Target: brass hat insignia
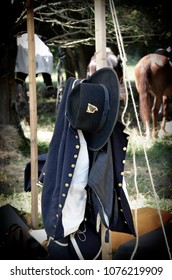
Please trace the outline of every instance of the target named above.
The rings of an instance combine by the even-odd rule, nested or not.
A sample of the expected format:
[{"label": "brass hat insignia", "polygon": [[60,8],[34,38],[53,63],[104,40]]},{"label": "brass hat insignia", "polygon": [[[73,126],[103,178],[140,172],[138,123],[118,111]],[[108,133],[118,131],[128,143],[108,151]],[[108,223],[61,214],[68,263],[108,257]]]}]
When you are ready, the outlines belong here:
[{"label": "brass hat insignia", "polygon": [[90,103],[88,103],[86,112],[89,113],[93,114],[94,113],[99,110],[98,109],[98,108]]}]

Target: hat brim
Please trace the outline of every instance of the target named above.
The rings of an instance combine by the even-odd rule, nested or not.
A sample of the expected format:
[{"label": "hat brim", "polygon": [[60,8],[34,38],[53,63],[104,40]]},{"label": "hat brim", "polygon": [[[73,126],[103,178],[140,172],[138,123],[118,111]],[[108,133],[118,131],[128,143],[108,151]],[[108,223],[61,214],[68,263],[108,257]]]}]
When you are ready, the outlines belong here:
[{"label": "hat brim", "polygon": [[93,151],[96,151],[102,148],[107,142],[112,133],[118,118],[120,99],[119,81],[116,73],[112,68],[108,67],[105,67],[98,70],[88,78],[85,82],[90,83],[98,84],[102,84],[106,86],[109,92],[109,112],[107,116],[106,122],[102,130],[98,132],[92,133],[84,132],[84,135],[86,139],[88,148],[89,149]]}]

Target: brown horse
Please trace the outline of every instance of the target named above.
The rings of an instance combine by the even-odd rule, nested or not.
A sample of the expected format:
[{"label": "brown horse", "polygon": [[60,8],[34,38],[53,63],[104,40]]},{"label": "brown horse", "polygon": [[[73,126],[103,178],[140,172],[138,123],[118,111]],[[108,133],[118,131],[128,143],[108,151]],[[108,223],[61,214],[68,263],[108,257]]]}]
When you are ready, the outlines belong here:
[{"label": "brown horse", "polygon": [[[142,120],[145,127],[147,140],[150,138],[150,113],[152,116],[152,136],[156,136],[158,129],[158,115],[161,105],[162,107],[162,113],[163,117],[161,127],[165,132],[165,128],[167,113],[168,101],[168,97],[172,95],[172,65],[168,57],[157,53],[153,53],[145,56],[139,61],[135,67],[135,78],[136,88],[139,94],[140,114]],[[153,97],[153,105],[151,109],[151,94]]]}]

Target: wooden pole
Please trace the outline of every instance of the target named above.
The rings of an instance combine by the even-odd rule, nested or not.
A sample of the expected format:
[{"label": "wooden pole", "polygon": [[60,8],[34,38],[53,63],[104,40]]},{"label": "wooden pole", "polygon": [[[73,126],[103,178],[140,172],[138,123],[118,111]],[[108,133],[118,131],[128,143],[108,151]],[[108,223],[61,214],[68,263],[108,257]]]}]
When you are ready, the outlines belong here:
[{"label": "wooden pole", "polygon": [[[95,12],[95,36],[96,60],[97,70],[103,67],[107,67],[106,50],[106,28],[105,9],[105,0],[94,0]],[[112,259],[112,252],[111,237],[111,233],[109,230],[109,241],[107,244],[105,241],[105,237],[106,229],[102,222],[101,225],[101,230],[102,250],[102,258],[103,260],[107,260]]]},{"label": "wooden pole", "polygon": [[35,54],[35,50],[34,27],[34,16],[33,11],[32,0],[26,0],[27,16],[27,21],[28,43],[28,54],[29,76],[29,95],[30,117],[30,128],[31,134],[30,138],[31,142],[31,200],[31,212],[32,226],[35,230],[38,226],[38,192],[36,184],[37,184],[38,176],[38,159],[37,136],[37,106],[36,89],[36,85]]},{"label": "wooden pole", "polygon": [[96,57],[96,61],[97,69],[107,66],[106,51],[106,31],[105,12],[105,0],[95,0],[95,41]]}]

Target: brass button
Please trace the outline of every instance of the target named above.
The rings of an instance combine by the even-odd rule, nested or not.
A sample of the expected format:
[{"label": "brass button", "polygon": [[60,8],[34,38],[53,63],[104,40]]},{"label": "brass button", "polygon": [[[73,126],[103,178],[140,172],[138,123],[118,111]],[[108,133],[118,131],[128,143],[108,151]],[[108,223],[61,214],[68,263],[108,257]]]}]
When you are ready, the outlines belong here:
[{"label": "brass button", "polygon": [[65,187],[69,187],[69,184],[67,183],[65,183]]},{"label": "brass button", "polygon": [[77,158],[79,156],[75,154],[74,157],[75,158]]},{"label": "brass button", "polygon": [[66,194],[64,193],[63,192],[62,197],[66,197]]},{"label": "brass button", "polygon": [[62,208],[62,206],[63,205],[59,204],[59,208]]},{"label": "brass button", "polygon": [[72,173],[70,173],[69,172],[68,177],[72,177]]},{"label": "brass button", "polygon": [[122,177],[124,174],[124,172],[121,172]]},{"label": "brass button", "polygon": [[124,221],[125,224],[127,224],[127,221]]},{"label": "brass button", "polygon": [[75,164],[71,164],[71,167],[74,168],[75,168]]},{"label": "brass button", "polygon": [[78,139],[78,135],[75,135],[75,138]]},{"label": "brass button", "polygon": [[118,196],[118,200],[121,200],[120,196],[119,198]]},{"label": "brass button", "polygon": [[123,150],[126,151],[128,149],[125,147],[123,147]]},{"label": "brass button", "polygon": [[118,186],[121,187],[122,187],[122,183],[118,183]]},{"label": "brass button", "polygon": [[120,209],[121,212],[123,212],[123,209]]},{"label": "brass button", "polygon": [[56,218],[58,218],[58,214],[56,214]]},{"label": "brass button", "polygon": [[81,147],[78,145],[76,145],[76,149],[79,149]]},{"label": "brass button", "polygon": [[122,162],[124,165],[126,161],[124,160]]}]

